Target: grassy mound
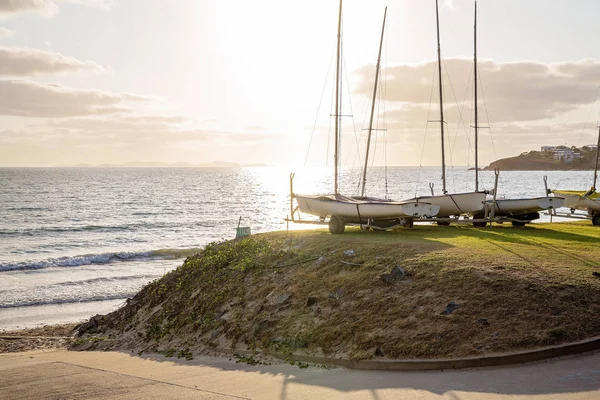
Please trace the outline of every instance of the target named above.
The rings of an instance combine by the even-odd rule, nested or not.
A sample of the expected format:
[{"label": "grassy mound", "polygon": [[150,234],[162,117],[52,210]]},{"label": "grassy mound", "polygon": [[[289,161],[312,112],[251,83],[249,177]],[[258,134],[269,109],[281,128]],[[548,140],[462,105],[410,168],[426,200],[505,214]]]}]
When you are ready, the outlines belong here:
[{"label": "grassy mound", "polygon": [[188,258],[182,266],[146,286],[122,308],[108,315],[95,317],[80,328],[82,336],[75,343],[78,349],[100,348],[131,349],[190,357],[195,352],[215,348],[244,348],[364,359],[379,357],[407,359],[424,358],[450,358],[520,350],[580,340],[600,334],[600,280],[594,273],[600,270],[600,229],[581,223],[533,224],[519,229],[506,226],[488,228],[423,226],[384,233],[351,229],[342,235],[332,235],[324,231],[278,232],[208,245],[200,254]]}]

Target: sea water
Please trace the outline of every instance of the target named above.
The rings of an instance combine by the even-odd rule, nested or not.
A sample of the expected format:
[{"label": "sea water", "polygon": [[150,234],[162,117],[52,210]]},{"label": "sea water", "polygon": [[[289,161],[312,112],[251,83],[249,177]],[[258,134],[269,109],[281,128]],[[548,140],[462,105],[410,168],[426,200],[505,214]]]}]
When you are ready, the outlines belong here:
[{"label": "sea water", "polygon": [[[0,168],[0,331],[52,323],[74,322],[116,309],[144,285],[180,265],[185,257],[195,253],[209,242],[234,238],[238,223],[251,228],[252,233],[286,229],[284,219],[289,213],[289,170],[285,168],[255,167],[251,168]],[[441,168],[392,167],[372,169],[368,174],[367,195],[400,199],[430,194],[429,182],[434,183],[434,192],[441,192]],[[592,171],[550,172],[501,172],[499,182],[498,197],[544,196],[543,176],[547,175],[549,188],[588,189],[592,181]],[[330,193],[332,189],[332,170],[325,168],[298,169],[294,182],[294,192],[306,194]],[[448,190],[456,193],[474,190],[474,172],[464,167],[447,168]],[[358,194],[359,170],[342,168],[341,193],[351,195]],[[479,188],[492,189],[495,177],[492,171],[481,171]],[[307,228],[302,224],[291,229]]]}]

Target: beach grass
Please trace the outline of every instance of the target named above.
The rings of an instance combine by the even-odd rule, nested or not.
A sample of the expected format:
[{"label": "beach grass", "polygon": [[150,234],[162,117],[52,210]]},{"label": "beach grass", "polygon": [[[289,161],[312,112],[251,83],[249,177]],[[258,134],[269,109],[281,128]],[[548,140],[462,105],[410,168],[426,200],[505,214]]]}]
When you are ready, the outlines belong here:
[{"label": "beach grass", "polygon": [[[147,286],[125,306],[84,331],[84,335],[105,335],[111,340],[85,345],[80,348],[134,348],[140,351],[161,351],[165,349],[189,349],[199,351],[215,348],[244,348],[365,359],[377,356],[395,359],[449,358],[515,351],[582,340],[600,334],[600,278],[593,273],[600,272],[600,229],[584,222],[571,223],[532,224],[520,229],[505,224],[485,228],[421,225],[390,232],[367,231],[352,227],[341,235],[331,235],[325,230],[273,232],[211,245],[195,256],[188,258],[183,266]],[[402,279],[390,280],[381,279],[396,266],[402,267]]]}]

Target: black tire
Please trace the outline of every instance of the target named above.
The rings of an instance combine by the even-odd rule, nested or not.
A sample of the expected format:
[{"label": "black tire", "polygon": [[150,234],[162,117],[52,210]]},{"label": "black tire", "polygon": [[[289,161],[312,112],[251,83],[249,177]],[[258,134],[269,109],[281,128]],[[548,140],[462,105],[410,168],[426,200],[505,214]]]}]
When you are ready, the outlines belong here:
[{"label": "black tire", "polygon": [[414,220],[412,218],[408,218],[403,220],[403,226],[406,228],[413,228],[414,224]]},{"label": "black tire", "polygon": [[600,226],[600,213],[596,213],[592,218],[592,224],[595,226]]},{"label": "black tire", "polygon": [[524,227],[526,224],[526,222],[518,221],[512,221],[512,226],[515,227]]},{"label": "black tire", "polygon": [[[486,227],[487,225],[487,221],[483,221],[485,222],[473,222],[473,226],[476,227]],[[479,214],[477,214],[473,216],[473,219],[481,219],[485,218],[485,214],[483,213]]]},{"label": "black tire", "polygon": [[329,221],[329,229],[330,233],[335,234],[340,234],[344,233],[345,229],[345,224],[342,218],[341,218],[337,216],[332,216]]},{"label": "black tire", "polygon": [[450,226],[450,222],[446,221],[438,221],[436,222],[438,226]]}]

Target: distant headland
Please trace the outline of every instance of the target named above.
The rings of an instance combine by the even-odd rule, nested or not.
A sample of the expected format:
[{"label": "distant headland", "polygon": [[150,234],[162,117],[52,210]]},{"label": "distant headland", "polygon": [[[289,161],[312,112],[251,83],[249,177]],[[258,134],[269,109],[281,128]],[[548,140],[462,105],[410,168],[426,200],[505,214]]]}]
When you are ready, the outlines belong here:
[{"label": "distant headland", "polygon": [[252,167],[264,167],[268,165],[264,164],[240,164],[231,162],[217,161],[207,163],[195,164],[184,162],[180,162],[170,163],[154,161],[149,161],[145,162],[132,162],[117,164],[110,164],[106,163],[94,165],[88,164],[81,164],[62,166],[60,167],[77,168],[191,168],[229,168]]},{"label": "distant headland", "polygon": [[546,170],[593,170],[595,166],[597,150],[597,145],[589,145],[579,148],[572,146],[542,146],[540,151],[533,150],[528,152],[524,152],[515,157],[500,159],[492,163],[483,170],[492,170],[499,169],[505,171],[525,171],[529,170],[533,171]]}]

